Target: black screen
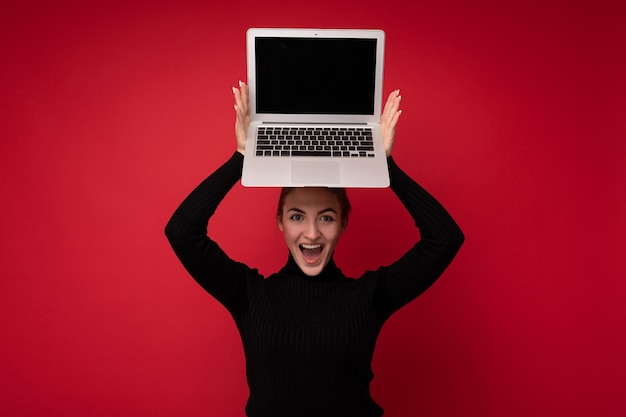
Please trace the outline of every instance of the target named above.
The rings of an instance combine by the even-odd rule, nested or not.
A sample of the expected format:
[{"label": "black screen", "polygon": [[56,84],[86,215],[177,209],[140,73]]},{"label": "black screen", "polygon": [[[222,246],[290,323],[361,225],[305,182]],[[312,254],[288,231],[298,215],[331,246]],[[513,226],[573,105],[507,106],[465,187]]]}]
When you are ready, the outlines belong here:
[{"label": "black screen", "polygon": [[358,114],[371,115],[374,111],[375,68],[376,64],[376,39],[292,38],[256,38],[256,97],[257,113],[302,114]]}]

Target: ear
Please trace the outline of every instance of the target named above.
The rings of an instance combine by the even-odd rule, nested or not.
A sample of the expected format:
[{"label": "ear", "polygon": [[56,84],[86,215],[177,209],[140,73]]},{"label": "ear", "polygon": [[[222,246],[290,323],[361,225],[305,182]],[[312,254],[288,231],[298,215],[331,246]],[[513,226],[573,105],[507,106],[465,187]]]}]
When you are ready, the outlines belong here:
[{"label": "ear", "polygon": [[277,215],[276,220],[277,225],[281,232],[283,232],[284,226],[283,228],[282,220],[280,216],[278,216]]}]

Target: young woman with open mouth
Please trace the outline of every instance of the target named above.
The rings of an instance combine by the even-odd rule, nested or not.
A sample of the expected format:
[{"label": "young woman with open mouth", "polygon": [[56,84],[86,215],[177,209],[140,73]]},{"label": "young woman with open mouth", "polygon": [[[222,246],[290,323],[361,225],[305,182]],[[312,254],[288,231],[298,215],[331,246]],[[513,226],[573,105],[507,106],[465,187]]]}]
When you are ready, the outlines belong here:
[{"label": "young woman with open mouth", "polygon": [[420,232],[420,240],[393,263],[355,278],[347,278],[333,260],[334,249],[347,226],[351,207],[344,189],[298,188],[282,189],[275,219],[289,250],[288,260],[281,270],[267,277],[260,275],[257,270],[231,259],[207,234],[207,224],[223,198],[240,179],[248,124],[248,88],[244,82],[237,88],[233,88],[236,118],[235,126],[237,151],[187,197],[176,211],[166,227],[166,234],[176,254],[191,276],[209,293],[227,308],[234,319],[241,336],[246,358],[246,374],[250,393],[245,410],[249,417],[377,417],[384,413],[369,393],[373,376],[371,365],[376,340],[384,323],[393,313],[428,289],[450,264],[464,241],[463,233],[443,206],[399,168],[392,156],[395,131],[401,112],[399,108],[401,97],[398,90],[391,93],[386,102],[381,120],[392,190],[408,211]]}]

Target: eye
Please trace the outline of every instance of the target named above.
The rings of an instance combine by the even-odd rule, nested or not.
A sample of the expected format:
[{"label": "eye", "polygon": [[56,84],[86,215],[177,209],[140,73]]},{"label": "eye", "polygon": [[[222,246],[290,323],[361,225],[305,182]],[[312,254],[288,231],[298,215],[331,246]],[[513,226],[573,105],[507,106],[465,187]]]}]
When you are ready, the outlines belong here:
[{"label": "eye", "polygon": [[289,219],[293,221],[299,221],[303,220],[303,216],[300,214],[294,214],[290,216]]},{"label": "eye", "polygon": [[322,222],[331,222],[335,221],[334,217],[330,215],[323,215],[319,217]]}]

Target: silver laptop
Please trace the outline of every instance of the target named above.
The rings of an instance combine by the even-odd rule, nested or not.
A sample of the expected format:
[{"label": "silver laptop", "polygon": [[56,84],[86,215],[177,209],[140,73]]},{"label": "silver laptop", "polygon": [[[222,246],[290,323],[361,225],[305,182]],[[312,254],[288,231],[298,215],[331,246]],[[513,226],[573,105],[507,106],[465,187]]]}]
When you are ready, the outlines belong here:
[{"label": "silver laptop", "polygon": [[250,97],[250,120],[241,182],[245,186],[290,186],[366,187],[380,188],[389,186],[389,178],[380,125],[385,35],[381,30],[278,29],[252,28],[247,31],[247,66]]}]

